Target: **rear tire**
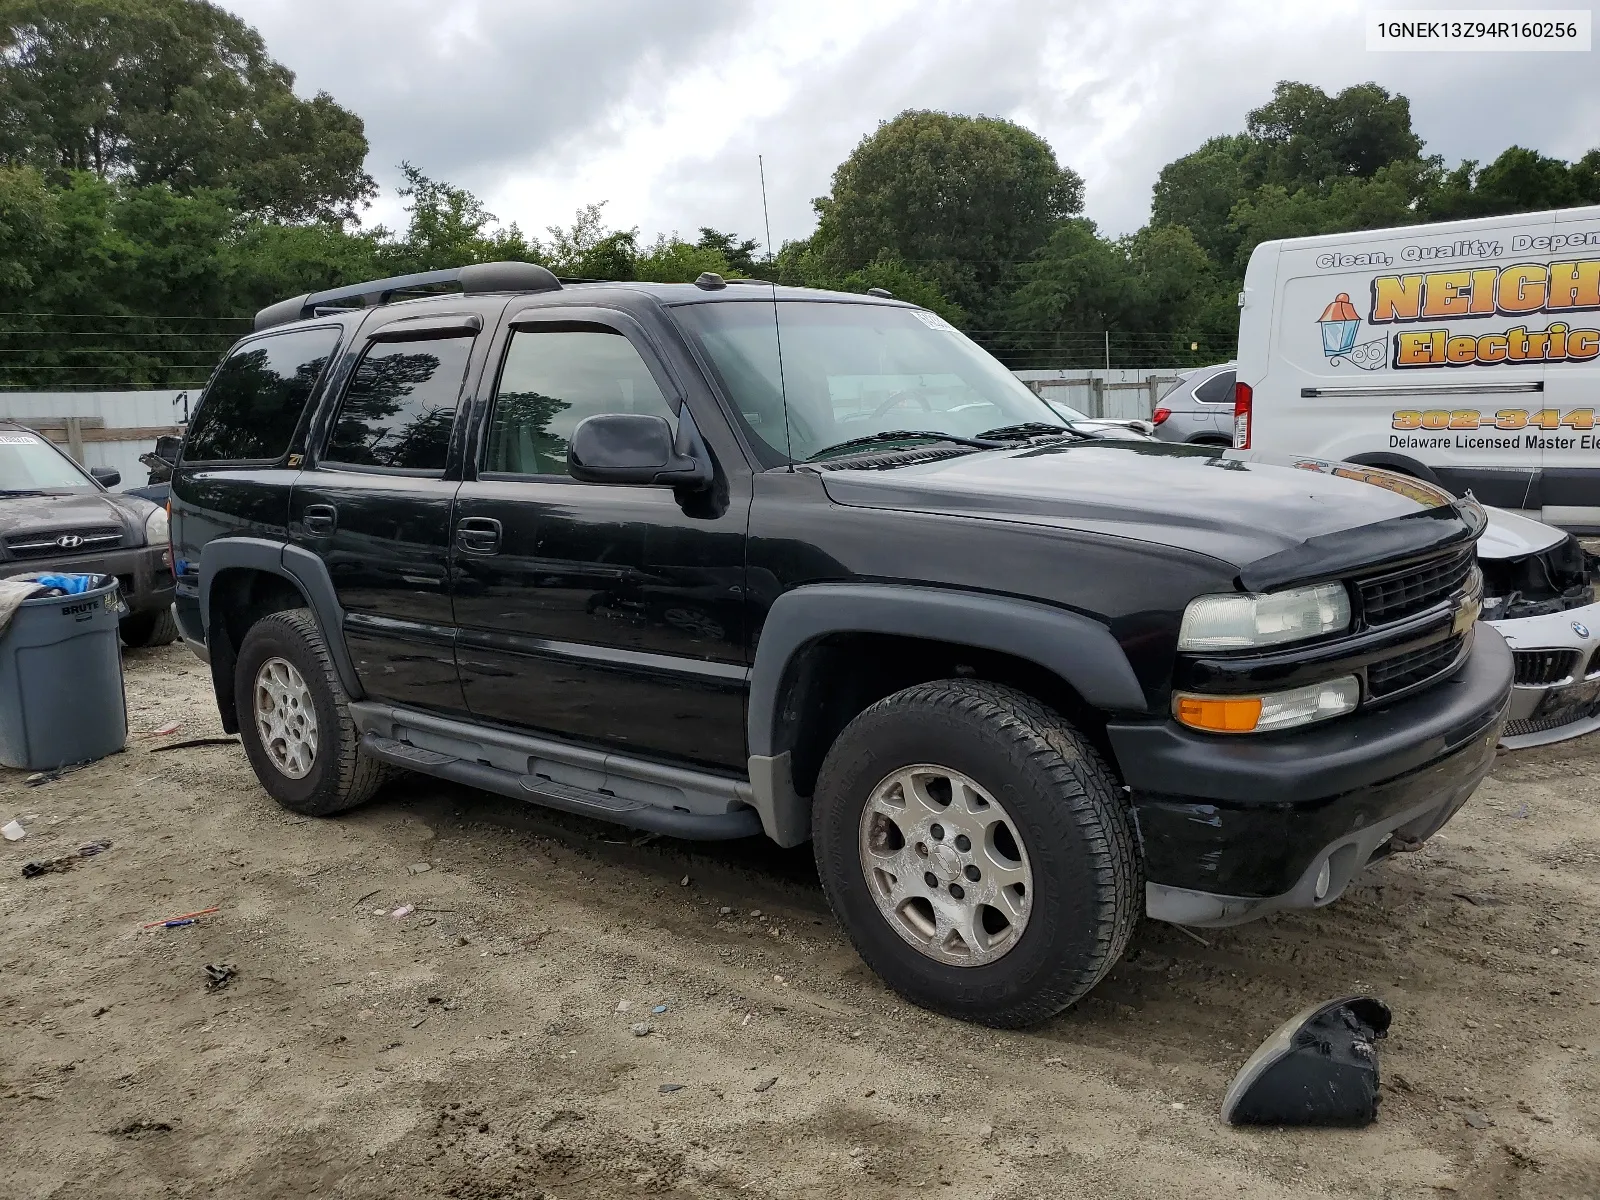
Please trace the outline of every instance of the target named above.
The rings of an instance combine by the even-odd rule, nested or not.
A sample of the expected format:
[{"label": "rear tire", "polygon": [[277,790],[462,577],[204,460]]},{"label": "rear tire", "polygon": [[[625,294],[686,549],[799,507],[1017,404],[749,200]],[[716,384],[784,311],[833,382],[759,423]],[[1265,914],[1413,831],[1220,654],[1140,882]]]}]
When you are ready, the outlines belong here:
[{"label": "rear tire", "polygon": [[172,643],[180,635],[172,605],[168,605],[159,611],[131,613],[119,621],[119,631],[123,643],[130,648],[141,648],[162,646]]},{"label": "rear tire", "polygon": [[249,628],[238,653],[235,682],[241,740],[257,777],[266,791],[284,807],[311,816],[328,816],[353,808],[370,798],[388,776],[385,766],[360,752],[359,735],[348,709],[349,698],[335,669],[322,634],[311,611],[303,608],[270,614]]},{"label": "rear tire", "polygon": [[[881,700],[856,717],[833,744],[819,774],[813,811],[814,850],[823,887],[833,911],[866,963],[902,997],[933,1011],[995,1027],[1019,1027],[1049,1018],[1090,992],[1122,955],[1143,907],[1143,874],[1121,788],[1092,745],[1058,714],[1021,691],[978,680],[944,680],[914,686]],[[908,786],[919,798],[921,818],[890,816],[906,858],[873,857],[900,852],[878,813],[894,810]],[[977,917],[959,915],[985,887],[992,903]],[[991,879],[1010,884],[1014,897],[996,899]],[[963,919],[974,951],[963,966]],[[987,855],[974,845],[987,829]]]}]

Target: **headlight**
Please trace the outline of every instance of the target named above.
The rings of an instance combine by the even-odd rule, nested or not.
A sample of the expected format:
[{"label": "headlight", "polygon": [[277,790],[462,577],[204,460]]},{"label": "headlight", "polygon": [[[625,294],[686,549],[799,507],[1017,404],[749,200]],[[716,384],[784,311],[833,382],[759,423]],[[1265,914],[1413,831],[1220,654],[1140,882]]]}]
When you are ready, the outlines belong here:
[{"label": "headlight", "polygon": [[145,524],[145,531],[146,543],[153,546],[166,546],[169,539],[169,521],[168,516],[164,508],[157,507],[147,518]]},{"label": "headlight", "polygon": [[1247,696],[1226,696],[1177,693],[1173,700],[1173,713],[1180,723],[1208,732],[1227,733],[1264,732],[1303,725],[1335,717],[1354,710],[1359,702],[1360,688],[1356,676],[1346,676],[1324,682],[1278,692]]},{"label": "headlight", "polygon": [[1234,593],[1199,597],[1188,604],[1180,628],[1179,649],[1183,651],[1212,651],[1258,648],[1312,638],[1349,628],[1351,613],[1347,591],[1341,583],[1329,583],[1316,586],[1263,594]]}]

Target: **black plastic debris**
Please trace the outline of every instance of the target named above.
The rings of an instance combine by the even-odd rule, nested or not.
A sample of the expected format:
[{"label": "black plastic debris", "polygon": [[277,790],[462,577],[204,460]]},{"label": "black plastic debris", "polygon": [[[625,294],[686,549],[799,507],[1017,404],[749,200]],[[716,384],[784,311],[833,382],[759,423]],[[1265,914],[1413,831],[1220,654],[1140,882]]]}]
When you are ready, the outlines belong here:
[{"label": "black plastic debris", "polygon": [[1284,1023],[1261,1045],[1235,1077],[1224,1098],[1222,1116],[1231,1124],[1362,1126],[1375,1120],[1380,1099],[1376,1041],[1386,1036],[1393,1017],[1387,1005],[1373,997],[1351,996],[1308,1007]]},{"label": "black plastic debris", "polygon": [[45,874],[67,871],[78,865],[81,861],[111,848],[113,843],[108,841],[86,843],[71,853],[44,860],[30,861],[24,864],[21,870],[23,878],[32,878]]},{"label": "black plastic debris", "polygon": [[237,975],[237,968],[228,964],[204,964],[203,968],[208,978],[206,986],[208,991],[219,991],[225,989],[228,985]]}]

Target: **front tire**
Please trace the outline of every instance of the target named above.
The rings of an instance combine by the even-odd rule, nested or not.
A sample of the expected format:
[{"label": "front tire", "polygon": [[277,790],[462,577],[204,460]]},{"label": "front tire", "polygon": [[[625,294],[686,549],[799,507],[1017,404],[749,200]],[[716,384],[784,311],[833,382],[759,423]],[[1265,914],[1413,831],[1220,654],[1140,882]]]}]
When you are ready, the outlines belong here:
[{"label": "front tire", "polygon": [[819,775],[812,815],[817,866],[831,907],[863,959],[891,987],[916,1005],[997,1028],[1025,1026],[1054,1015],[1088,993],[1121,957],[1142,909],[1143,876],[1121,787],[1091,744],[1058,714],[1021,691],[978,680],[943,680],[907,688],[872,705],[851,722],[831,747]]},{"label": "front tire", "polygon": [[177,639],[179,632],[172,606],[168,605],[158,611],[131,613],[119,621],[119,633],[124,644],[131,648],[145,648],[163,646],[171,643]]},{"label": "front tire", "polygon": [[322,634],[310,609],[294,609],[269,615],[250,627],[239,650],[235,676],[235,693],[242,742],[259,782],[285,808],[311,816],[333,815],[364,803],[383,783],[387,774],[384,765],[360,753],[358,732],[348,710],[349,699],[333,665]]}]

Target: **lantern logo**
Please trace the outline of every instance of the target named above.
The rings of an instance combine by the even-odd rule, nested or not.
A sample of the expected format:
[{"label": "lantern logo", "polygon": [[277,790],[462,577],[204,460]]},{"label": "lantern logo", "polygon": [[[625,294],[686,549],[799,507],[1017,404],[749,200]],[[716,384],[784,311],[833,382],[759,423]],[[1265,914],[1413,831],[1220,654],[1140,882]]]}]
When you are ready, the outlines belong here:
[{"label": "lantern logo", "polygon": [[1347,293],[1340,292],[1324,310],[1318,322],[1321,331],[1323,351],[1331,365],[1347,362],[1361,369],[1370,371],[1382,368],[1387,360],[1387,335],[1357,345],[1356,340],[1360,332],[1361,320]]}]

